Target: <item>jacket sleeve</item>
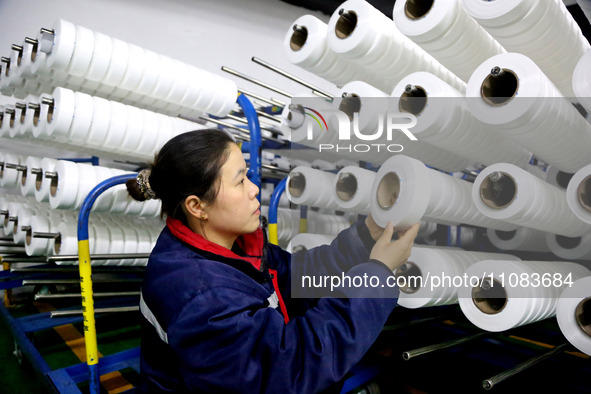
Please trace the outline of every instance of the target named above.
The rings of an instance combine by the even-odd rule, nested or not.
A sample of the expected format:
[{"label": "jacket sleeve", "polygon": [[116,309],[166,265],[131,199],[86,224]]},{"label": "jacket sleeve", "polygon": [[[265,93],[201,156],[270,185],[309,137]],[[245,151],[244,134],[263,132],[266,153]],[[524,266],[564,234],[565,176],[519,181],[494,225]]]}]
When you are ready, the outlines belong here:
[{"label": "jacket sleeve", "polygon": [[371,237],[366,225],[363,221],[358,221],[347,229],[342,231],[329,245],[323,245],[303,252],[292,254],[293,273],[305,275],[316,274],[326,274],[328,275],[347,271],[354,266],[369,259],[369,254],[375,242]]},{"label": "jacket sleeve", "polygon": [[[311,393],[318,392],[341,380],[350,369],[359,361],[376,339],[396,303],[396,299],[391,297],[394,289],[342,288],[342,298],[323,298],[303,315],[295,318],[285,325],[282,315],[272,308],[264,307],[260,295],[235,287],[228,287],[208,289],[195,296],[168,327],[169,342],[179,357],[183,376],[190,390],[216,392],[252,392]],[[368,262],[357,265],[350,271],[351,275],[374,275],[385,283],[391,272],[380,262]]]},{"label": "jacket sleeve", "polygon": [[334,296],[333,292],[328,292],[329,288],[325,286],[313,288],[302,288],[302,282],[305,277],[316,280],[316,283],[323,281],[325,277],[338,278],[355,266],[368,261],[371,249],[375,243],[363,221],[358,221],[349,228],[341,232],[330,245],[319,246],[303,252],[298,252],[291,255],[278,247],[270,245],[270,249],[268,257],[270,267],[276,269],[278,273],[280,290],[285,298],[320,298],[324,296]]}]

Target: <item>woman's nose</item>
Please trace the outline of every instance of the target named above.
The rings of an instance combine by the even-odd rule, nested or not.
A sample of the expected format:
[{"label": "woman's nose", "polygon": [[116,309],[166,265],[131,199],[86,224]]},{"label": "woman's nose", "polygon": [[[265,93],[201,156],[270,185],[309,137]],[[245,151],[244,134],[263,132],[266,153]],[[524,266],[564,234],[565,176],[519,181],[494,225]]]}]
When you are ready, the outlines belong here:
[{"label": "woman's nose", "polygon": [[251,193],[252,197],[250,198],[255,198],[259,193],[259,187],[253,183],[249,179],[249,181],[251,184]]}]

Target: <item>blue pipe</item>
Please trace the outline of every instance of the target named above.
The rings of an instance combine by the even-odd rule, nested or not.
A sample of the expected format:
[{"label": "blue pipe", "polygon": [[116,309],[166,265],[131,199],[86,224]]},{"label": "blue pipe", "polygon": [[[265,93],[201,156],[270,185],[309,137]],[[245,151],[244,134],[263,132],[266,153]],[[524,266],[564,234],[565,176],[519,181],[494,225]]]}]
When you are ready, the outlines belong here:
[{"label": "blue pipe", "polygon": [[78,228],[77,233],[78,237],[78,241],[89,239],[88,230],[88,222],[91,209],[96,200],[103,192],[112,187],[125,182],[130,179],[135,179],[138,175],[135,173],[117,176],[107,179],[95,186],[87,196],[84,201],[80,209],[78,221]]},{"label": "blue pipe", "polygon": [[287,178],[285,178],[279,182],[275,188],[271,196],[269,206],[269,223],[277,224],[277,213],[281,196],[285,190],[287,182]]},{"label": "blue pipe", "polygon": [[[238,103],[241,107],[248,122],[248,126],[250,134],[250,142],[249,146],[250,150],[250,164],[247,175],[251,181],[260,189],[261,187],[261,158],[262,144],[261,131],[257,113],[253,105],[245,95],[239,93],[237,100]],[[257,198],[260,200],[260,193]]]},{"label": "blue pipe", "polygon": [[[100,183],[92,189],[90,193],[86,196],[79,213],[77,233],[79,246],[82,241],[88,241],[89,237],[88,232],[88,227],[89,215],[92,207],[97,198],[105,191],[114,186],[125,182],[130,179],[135,179],[137,175],[132,173],[118,176],[110,178]],[[87,362],[89,373],[89,384],[91,393],[100,394],[100,375],[98,362],[94,364]],[[98,355],[96,340],[96,335],[90,344],[86,343],[87,349],[87,353],[89,353],[89,348],[94,350]],[[93,309],[92,299],[88,300],[90,306],[87,313],[92,313]],[[94,325],[94,317],[89,324]],[[90,261],[88,261],[88,270],[90,270]],[[95,332],[95,327],[93,326],[91,331]],[[83,276],[81,267],[81,282]],[[79,255],[82,253],[79,249]],[[87,316],[84,316],[86,321]],[[88,275],[90,278],[90,271]],[[85,333],[85,340],[87,338]],[[84,299],[83,304],[84,307]]]}]

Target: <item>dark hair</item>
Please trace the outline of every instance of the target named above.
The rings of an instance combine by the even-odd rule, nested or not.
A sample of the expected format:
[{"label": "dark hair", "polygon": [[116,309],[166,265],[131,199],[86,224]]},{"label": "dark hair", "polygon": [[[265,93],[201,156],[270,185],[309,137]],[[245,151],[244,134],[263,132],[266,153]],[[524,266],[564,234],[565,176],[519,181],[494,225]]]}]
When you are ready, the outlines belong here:
[{"label": "dark hair", "polygon": [[[201,129],[180,134],[169,140],[155,156],[154,162],[150,164],[149,184],[158,199],[162,200],[162,213],[170,217],[178,219],[186,223],[186,216],[180,207],[185,198],[191,195],[195,195],[205,202],[211,203],[215,200],[219,188],[217,187],[220,170],[228,158],[230,144],[236,143],[231,136],[225,132],[217,129]],[[147,198],[141,191],[136,179],[126,181],[127,190],[133,199],[143,201]]]}]

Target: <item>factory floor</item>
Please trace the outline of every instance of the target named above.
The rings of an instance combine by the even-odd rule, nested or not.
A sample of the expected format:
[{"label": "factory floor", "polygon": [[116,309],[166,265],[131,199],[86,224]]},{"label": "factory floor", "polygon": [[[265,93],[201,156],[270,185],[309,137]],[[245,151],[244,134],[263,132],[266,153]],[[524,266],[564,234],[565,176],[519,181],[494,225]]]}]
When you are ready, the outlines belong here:
[{"label": "factory floor", "polygon": [[43,393],[48,392],[46,387],[40,381],[33,370],[20,365],[13,353],[14,349],[14,342],[8,328],[2,320],[0,320],[0,383],[1,391],[6,394],[37,393]]},{"label": "factory floor", "polygon": [[[62,325],[49,329],[34,332],[31,338],[37,350],[52,370],[60,369],[86,361],[86,355],[82,323]],[[41,393],[49,393],[54,392],[36,373],[25,359],[21,364],[14,354],[15,346],[11,333],[4,321],[0,318],[0,392],[4,394]],[[97,319],[97,336],[99,355],[107,355],[139,346],[139,317],[137,313],[122,315]],[[105,393],[114,394],[123,392],[132,388],[137,384],[138,375],[133,371],[124,370],[101,376],[101,391]],[[52,305],[40,302],[17,304],[8,308],[11,314],[15,318],[41,312],[45,312],[55,309]],[[88,386],[83,384],[79,385],[81,392],[88,392]]]}]

